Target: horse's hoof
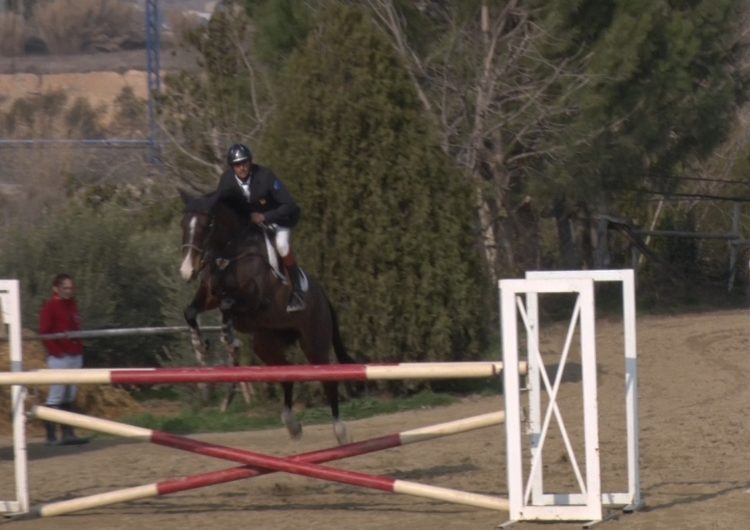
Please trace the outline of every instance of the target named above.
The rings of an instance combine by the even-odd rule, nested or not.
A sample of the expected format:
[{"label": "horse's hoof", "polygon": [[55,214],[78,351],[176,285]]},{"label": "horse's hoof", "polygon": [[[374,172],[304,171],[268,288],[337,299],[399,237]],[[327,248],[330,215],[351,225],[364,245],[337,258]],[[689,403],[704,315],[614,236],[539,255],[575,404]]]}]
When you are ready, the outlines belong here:
[{"label": "horse's hoof", "polygon": [[292,439],[297,440],[302,437],[302,425],[297,419],[291,411],[283,410],[281,417],[283,423],[287,429],[289,434]]},{"label": "horse's hoof", "polygon": [[236,338],[226,339],[223,337],[220,339],[225,349],[228,353],[233,354],[240,351],[242,344],[240,340]]},{"label": "horse's hoof", "polygon": [[352,442],[352,438],[346,425],[343,421],[334,421],[334,433],[339,444],[340,445],[344,445]]}]

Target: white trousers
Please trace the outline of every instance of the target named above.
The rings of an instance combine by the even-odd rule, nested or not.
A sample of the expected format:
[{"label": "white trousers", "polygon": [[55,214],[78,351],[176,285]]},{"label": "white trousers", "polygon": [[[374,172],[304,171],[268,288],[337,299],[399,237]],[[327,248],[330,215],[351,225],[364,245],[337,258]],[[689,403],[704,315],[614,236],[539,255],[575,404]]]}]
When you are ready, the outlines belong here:
[{"label": "white trousers", "polygon": [[275,246],[279,254],[282,258],[287,256],[290,251],[290,240],[291,228],[275,225],[275,236],[274,240]]},{"label": "white trousers", "polygon": [[[51,385],[47,396],[46,405],[51,406],[57,406],[74,402],[77,395],[77,387],[74,385]],[[47,367],[50,369],[80,369],[83,365],[83,355],[76,355],[60,357],[47,356]]]}]

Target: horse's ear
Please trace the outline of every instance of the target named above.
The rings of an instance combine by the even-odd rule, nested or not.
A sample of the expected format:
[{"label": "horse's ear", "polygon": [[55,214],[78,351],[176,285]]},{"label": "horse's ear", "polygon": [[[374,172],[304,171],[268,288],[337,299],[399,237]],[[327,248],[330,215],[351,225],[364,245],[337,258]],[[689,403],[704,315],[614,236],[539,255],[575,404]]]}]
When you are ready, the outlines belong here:
[{"label": "horse's ear", "polygon": [[207,211],[209,211],[213,209],[215,205],[219,202],[218,199],[218,195],[215,191],[202,197],[202,201]]}]

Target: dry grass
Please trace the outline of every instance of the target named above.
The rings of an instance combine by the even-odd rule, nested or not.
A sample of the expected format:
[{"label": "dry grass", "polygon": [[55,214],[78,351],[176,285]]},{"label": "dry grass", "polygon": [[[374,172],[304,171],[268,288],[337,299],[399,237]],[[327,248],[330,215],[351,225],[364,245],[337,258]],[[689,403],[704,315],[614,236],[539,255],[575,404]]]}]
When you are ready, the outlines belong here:
[{"label": "dry grass", "polygon": [[22,16],[12,13],[0,13],[0,55],[5,56],[13,56],[22,55],[24,48],[24,42],[26,35],[26,25]]},{"label": "dry grass", "polygon": [[204,21],[197,15],[174,8],[166,12],[166,17],[171,34],[167,35],[162,34],[162,38],[168,37],[165,40],[180,44],[185,42],[185,35],[195,30],[203,25]]},{"label": "dry grass", "polygon": [[143,43],[145,39],[142,16],[135,8],[134,4],[117,0],[52,0],[35,4],[33,11],[34,24],[38,35],[46,44],[52,54],[70,54],[95,51],[112,51],[129,48]]}]

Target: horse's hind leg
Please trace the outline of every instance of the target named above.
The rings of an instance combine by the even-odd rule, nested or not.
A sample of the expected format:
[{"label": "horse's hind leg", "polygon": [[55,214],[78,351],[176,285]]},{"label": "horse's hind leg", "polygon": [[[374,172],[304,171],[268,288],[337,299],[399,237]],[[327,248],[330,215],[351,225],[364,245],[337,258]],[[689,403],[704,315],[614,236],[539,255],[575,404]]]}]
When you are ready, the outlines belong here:
[{"label": "horse's hind leg", "polygon": [[293,403],[293,383],[289,382],[284,382],[282,385],[284,393],[284,404],[281,418],[292,439],[299,439],[302,435],[302,426],[294,414],[292,409]]},{"label": "horse's hind leg", "polygon": [[[303,334],[300,338],[300,345],[308,360],[312,364],[329,364],[328,353],[331,347],[331,335],[328,333],[321,333],[319,329],[331,329],[330,323],[319,327],[316,333]],[[341,420],[339,410],[339,395],[337,382],[324,382],[323,387],[330,407],[333,420],[333,425],[334,433],[339,444],[345,444],[351,442],[351,436],[345,423]]]},{"label": "horse's hind leg", "polygon": [[341,445],[349,443],[352,441],[348,428],[345,422],[341,420],[339,412],[339,405],[338,382],[324,382],[323,384],[325,393],[330,406],[333,419],[333,425],[334,433],[339,444]]},{"label": "horse's hind leg", "polygon": [[[270,366],[279,365],[289,365],[284,356],[284,351],[288,343],[288,339],[283,333],[268,331],[257,331],[253,337],[253,348],[256,354],[265,364]],[[287,429],[291,438],[298,439],[302,436],[302,426],[293,413],[293,382],[284,382],[282,385],[284,396],[284,403],[281,418],[283,423]]]}]

